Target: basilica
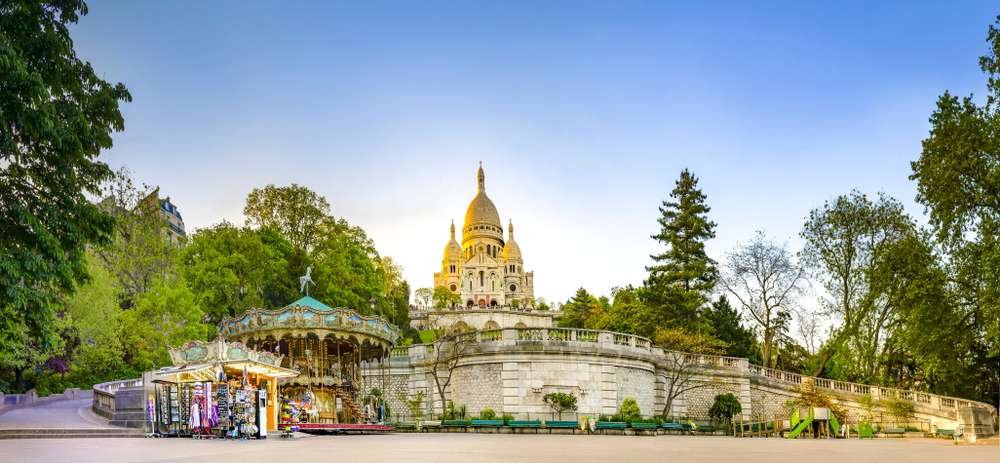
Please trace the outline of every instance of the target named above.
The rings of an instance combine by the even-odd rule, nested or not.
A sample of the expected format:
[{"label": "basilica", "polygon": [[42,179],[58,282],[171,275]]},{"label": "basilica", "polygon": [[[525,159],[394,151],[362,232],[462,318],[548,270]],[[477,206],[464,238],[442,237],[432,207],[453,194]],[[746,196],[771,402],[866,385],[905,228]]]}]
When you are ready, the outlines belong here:
[{"label": "basilica", "polygon": [[434,287],[443,286],[458,294],[466,307],[484,307],[503,306],[530,307],[534,305],[533,284],[533,272],[524,272],[522,254],[514,238],[513,222],[508,222],[506,242],[503,236],[504,232],[496,206],[486,194],[484,172],[480,164],[477,174],[477,193],[468,206],[462,230],[461,245],[456,239],[455,226],[453,221],[450,230],[450,238],[444,249],[441,271],[434,274]]}]

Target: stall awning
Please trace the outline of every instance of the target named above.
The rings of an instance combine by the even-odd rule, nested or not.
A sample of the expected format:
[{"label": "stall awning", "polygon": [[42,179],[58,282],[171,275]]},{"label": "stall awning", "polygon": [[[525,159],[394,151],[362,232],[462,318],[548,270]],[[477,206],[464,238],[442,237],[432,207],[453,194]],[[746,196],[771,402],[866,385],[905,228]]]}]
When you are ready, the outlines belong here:
[{"label": "stall awning", "polygon": [[245,371],[250,374],[261,376],[271,379],[295,377],[300,373],[296,370],[288,369],[250,360],[230,360],[213,362],[166,367],[154,372],[154,380],[163,380],[173,382],[209,381],[215,379],[217,372],[221,369],[231,372],[241,372]]}]

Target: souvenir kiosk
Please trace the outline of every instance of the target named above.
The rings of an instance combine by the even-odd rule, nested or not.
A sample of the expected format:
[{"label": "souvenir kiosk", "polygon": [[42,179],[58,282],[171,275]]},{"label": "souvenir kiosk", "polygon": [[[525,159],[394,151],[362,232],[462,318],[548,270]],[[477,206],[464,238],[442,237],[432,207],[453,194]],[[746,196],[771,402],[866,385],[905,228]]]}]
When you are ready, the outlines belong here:
[{"label": "souvenir kiosk", "polygon": [[[392,429],[378,424],[378,417],[366,411],[362,404],[372,388],[387,390],[389,357],[392,347],[399,337],[399,329],[379,316],[364,316],[346,308],[332,308],[308,295],[280,309],[250,309],[238,316],[224,318],[219,326],[219,335],[230,341],[238,341],[252,348],[280,356],[282,368],[299,370],[300,375],[284,377],[278,381],[278,396],[285,399],[280,405],[285,423],[292,417],[302,431],[352,432],[385,431]],[[361,367],[362,363],[380,373],[362,380]]]},{"label": "souvenir kiosk", "polygon": [[147,434],[159,437],[191,436],[197,438],[265,438],[269,431],[277,430],[278,410],[277,383],[279,379],[298,376],[298,371],[280,366],[282,357],[272,353],[255,351],[238,342],[228,342],[220,338],[211,342],[197,341],[189,342],[182,347],[169,349],[172,366],[145,373]]}]

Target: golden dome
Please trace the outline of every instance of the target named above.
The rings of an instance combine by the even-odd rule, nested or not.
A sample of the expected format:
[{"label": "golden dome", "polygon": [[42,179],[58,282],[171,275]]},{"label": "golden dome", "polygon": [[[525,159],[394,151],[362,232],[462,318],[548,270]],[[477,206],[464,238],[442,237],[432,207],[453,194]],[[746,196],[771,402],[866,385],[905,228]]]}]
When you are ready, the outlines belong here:
[{"label": "golden dome", "polygon": [[461,255],[462,251],[461,247],[455,238],[455,229],[454,222],[452,222],[450,228],[450,239],[445,248],[444,253],[444,260],[449,261],[453,259],[459,259]]},{"label": "golden dome", "polygon": [[[502,226],[500,221],[498,212],[494,204],[488,197],[485,192],[485,179],[484,172],[480,164],[477,176],[478,184],[478,189],[477,193],[468,206],[463,227],[463,242],[475,235],[483,235],[495,237],[499,239],[502,238]],[[485,228],[474,229],[475,226],[485,226]]]},{"label": "golden dome", "polygon": [[513,237],[513,226],[511,221],[508,226],[509,236],[504,246],[502,255],[505,261],[521,261],[521,252]]}]

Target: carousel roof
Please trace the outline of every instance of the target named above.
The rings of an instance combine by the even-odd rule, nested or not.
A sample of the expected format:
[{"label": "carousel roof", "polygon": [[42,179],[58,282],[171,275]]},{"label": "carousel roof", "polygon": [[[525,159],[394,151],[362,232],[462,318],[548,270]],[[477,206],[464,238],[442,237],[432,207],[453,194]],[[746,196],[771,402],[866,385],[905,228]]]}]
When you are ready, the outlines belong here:
[{"label": "carousel roof", "polygon": [[279,338],[285,335],[300,335],[311,332],[321,338],[327,335],[342,337],[354,335],[360,340],[365,339],[389,346],[394,345],[400,336],[400,332],[398,328],[381,317],[375,316],[363,316],[352,310],[345,308],[332,308],[308,295],[280,309],[251,308],[239,316],[223,318],[218,327],[218,333],[227,339],[247,337],[249,335],[271,336]]},{"label": "carousel roof", "polygon": [[282,356],[267,352],[250,349],[240,342],[228,342],[222,339],[211,341],[191,341],[178,348],[168,348],[173,366],[159,369],[154,372],[159,377],[171,377],[176,380],[183,379],[196,380],[211,379],[219,368],[235,369],[277,378],[298,376],[299,371],[281,367]]}]

